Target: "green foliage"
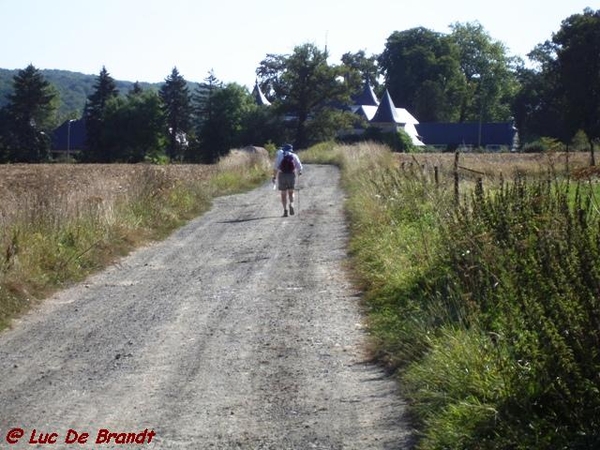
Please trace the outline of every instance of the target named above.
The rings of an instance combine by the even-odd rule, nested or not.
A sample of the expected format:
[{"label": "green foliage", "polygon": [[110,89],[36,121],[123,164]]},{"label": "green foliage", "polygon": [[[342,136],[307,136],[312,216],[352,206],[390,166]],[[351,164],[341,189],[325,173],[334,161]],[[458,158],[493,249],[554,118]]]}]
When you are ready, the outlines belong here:
[{"label": "green foliage", "polygon": [[421,27],[394,33],[388,39],[384,50],[378,59],[380,69],[385,76],[386,86],[393,98],[402,98],[405,107],[423,122],[457,120],[460,115],[456,105],[460,105],[460,97],[465,88],[465,83],[460,72],[458,50],[446,36]]},{"label": "green foliage", "polygon": [[[598,294],[600,283],[600,217],[597,211],[598,190],[594,184],[574,184],[561,180],[526,180],[520,177],[492,192],[476,191],[456,205],[445,188],[433,184],[419,169],[399,171],[383,160],[344,157],[344,179],[351,195],[348,204],[352,235],[350,244],[358,276],[366,296],[376,356],[398,370],[405,395],[409,400],[422,437],[417,448],[540,449],[571,449],[596,448],[600,443],[600,353],[600,312]],[[339,155],[352,155],[346,148]]]},{"label": "green foliage", "polygon": [[[324,111],[334,109],[331,105],[336,102],[349,100],[350,88],[336,79],[345,72],[336,66],[330,66],[327,62],[328,54],[320,50],[313,44],[305,44],[295,48],[293,54],[288,56],[278,55],[271,55],[263,61],[257,72],[264,77],[266,86],[273,90],[279,100],[275,105],[281,115],[291,115],[295,117],[295,131],[294,144],[296,148],[303,148],[315,143],[308,130],[308,124],[312,117],[323,117],[329,120],[329,116],[321,114]],[[313,123],[313,127],[323,129],[327,123],[318,126]]]},{"label": "green foliage", "polygon": [[211,95],[211,109],[210,114],[203,123],[199,131],[200,145],[205,149],[207,162],[215,162],[230,150],[244,145],[243,138],[245,121],[257,107],[247,89],[235,83],[231,83],[214,91]]},{"label": "green foliage", "polygon": [[55,90],[44,78],[40,71],[30,64],[27,68],[20,71],[13,77],[13,92],[8,96],[9,102],[0,118],[3,123],[0,129],[2,136],[0,145],[5,149],[4,158],[0,153],[0,162],[8,161],[19,162],[40,162],[48,159],[50,144],[49,135],[51,128],[54,123],[57,100],[57,94]]},{"label": "green foliage", "polygon": [[356,121],[356,115],[349,112],[327,108],[319,111],[307,122],[306,126],[307,134],[311,136],[311,142],[324,142],[332,140],[341,132],[353,129],[354,122]]},{"label": "green foliage", "polygon": [[[39,70],[43,76],[56,90],[58,94],[57,115],[56,123],[62,123],[65,119],[81,117],[86,103],[87,98],[94,90],[94,86],[97,76],[64,70],[48,69]],[[12,80],[19,70],[14,70],[0,69],[0,107],[5,106],[8,102],[8,97],[12,91]],[[117,89],[121,92],[127,92],[132,89],[134,83],[130,81],[115,80]],[[140,82],[139,85],[146,90],[158,91],[162,83],[154,83]]]},{"label": "green foliage", "polygon": [[368,127],[361,139],[361,140],[378,142],[386,145],[395,152],[411,152],[415,150],[415,146],[413,145],[412,140],[408,133],[402,129],[400,129],[395,132],[385,132],[376,127]]},{"label": "green foliage", "polygon": [[163,113],[166,120],[168,141],[167,154],[172,160],[181,160],[188,144],[187,137],[187,133],[190,129],[191,113],[192,113],[191,96],[185,79],[179,73],[175,66],[171,73],[166,79],[164,84],[161,88],[159,93],[163,108]]},{"label": "green foliage", "polygon": [[588,151],[590,146],[589,140],[586,134],[583,130],[578,130],[574,136],[570,143],[571,149],[574,151]]},{"label": "green foliage", "polygon": [[151,160],[160,161],[163,156],[166,145],[166,140],[164,132],[165,126],[164,119],[161,108],[161,103],[157,93],[150,91],[138,91],[138,93],[131,93],[125,98],[120,97],[112,99],[108,103],[104,121],[103,144],[106,150],[105,154],[109,161],[116,162],[128,162],[132,163],[144,161],[147,155]]},{"label": "green foliage", "polygon": [[537,64],[536,69],[520,69],[519,76],[521,87],[515,102],[515,116],[521,136],[531,140],[541,136],[551,136],[567,143],[580,128],[592,139],[600,137],[600,121],[598,111],[600,100],[600,82],[597,74],[600,67],[600,10],[596,11],[586,8],[582,14],[575,14],[562,21],[560,30],[552,35],[552,39],[538,45],[528,56]]},{"label": "green foliage", "polygon": [[525,153],[541,153],[547,151],[548,149],[547,145],[541,140],[537,140],[535,141],[526,143],[521,150]]},{"label": "green foliage", "polygon": [[107,148],[105,141],[106,128],[104,124],[106,117],[108,105],[111,100],[117,98],[119,93],[114,80],[104,66],[96,79],[93,92],[88,98],[84,112],[84,117],[86,124],[86,148],[84,153],[82,159],[89,162],[111,162],[110,148]]},{"label": "green foliage", "polygon": [[[505,375],[510,381],[510,396],[497,406],[499,428],[524,435],[520,448],[582,448],[598,440],[598,416],[589,413],[600,409],[600,383],[596,375],[600,365],[597,349],[600,343],[600,313],[598,309],[597,288],[600,284],[599,219],[593,208],[595,193],[583,186],[578,186],[573,198],[561,183],[516,181],[499,192],[480,197],[457,211],[446,229],[448,264],[452,271],[452,284],[459,293],[469,293],[479,327],[500,337],[510,356],[504,361]],[[502,435],[494,439],[507,445]],[[549,437],[549,430],[560,430]]]},{"label": "green foliage", "polygon": [[458,58],[463,78],[466,83],[466,88],[462,93],[460,107],[459,122],[470,121],[502,121],[509,120],[512,116],[512,101],[517,91],[518,87],[511,59],[507,56],[505,47],[501,42],[493,40],[480,23],[455,23],[451,25],[452,32],[449,37],[458,49]]},{"label": "green foliage", "polygon": [[377,74],[378,74],[377,65],[377,59],[375,55],[367,57],[364,50],[353,53],[347,52],[341,57],[342,65],[341,69],[343,78],[352,91],[359,92],[366,80],[377,91],[379,84]]},{"label": "green foliage", "polygon": [[600,70],[600,10],[594,11],[588,7],[580,14],[573,15],[564,20],[559,31],[552,36],[556,51],[556,70],[562,87],[564,91],[564,117],[569,131],[572,136],[578,129],[582,129],[589,136],[593,138],[600,138],[600,119],[599,115],[600,93],[600,78],[597,74]]}]

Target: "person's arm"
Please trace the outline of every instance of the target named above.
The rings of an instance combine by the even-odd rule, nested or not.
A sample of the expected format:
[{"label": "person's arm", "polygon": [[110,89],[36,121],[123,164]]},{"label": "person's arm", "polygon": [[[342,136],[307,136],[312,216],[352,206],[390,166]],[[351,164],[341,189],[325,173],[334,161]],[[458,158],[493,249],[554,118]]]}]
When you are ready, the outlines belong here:
[{"label": "person's arm", "polygon": [[272,181],[274,182],[276,178],[279,171],[279,166],[281,162],[282,156],[282,152],[280,151],[279,150],[276,154],[275,160],[273,166],[273,170]]},{"label": "person's arm", "polygon": [[298,175],[302,174],[303,168],[303,167],[299,158],[295,153],[294,155],[294,165]]}]

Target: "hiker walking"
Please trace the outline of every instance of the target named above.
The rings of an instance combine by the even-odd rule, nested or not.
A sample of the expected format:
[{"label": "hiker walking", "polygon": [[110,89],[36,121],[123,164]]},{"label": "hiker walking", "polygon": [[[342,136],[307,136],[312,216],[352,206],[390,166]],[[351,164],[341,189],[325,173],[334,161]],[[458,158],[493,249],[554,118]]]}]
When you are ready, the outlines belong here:
[{"label": "hiker walking", "polygon": [[273,169],[273,174],[272,183],[276,182],[281,195],[281,200],[284,210],[283,217],[288,217],[288,199],[289,201],[289,214],[294,216],[294,193],[296,177],[302,174],[302,165],[300,160],[297,155],[293,152],[293,146],[290,144],[285,144],[277,151]]}]

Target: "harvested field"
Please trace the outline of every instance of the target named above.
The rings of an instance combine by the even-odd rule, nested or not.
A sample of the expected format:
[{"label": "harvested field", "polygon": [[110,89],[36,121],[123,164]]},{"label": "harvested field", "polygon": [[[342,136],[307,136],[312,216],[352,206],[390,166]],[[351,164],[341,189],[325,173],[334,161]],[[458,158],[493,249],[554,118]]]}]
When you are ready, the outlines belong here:
[{"label": "harvested field", "polygon": [[175,229],[208,209],[214,197],[254,186],[266,178],[266,161],[254,155],[232,153],[215,165],[177,165],[159,166],[144,164],[70,164],[0,165],[0,330],[13,317],[28,308],[32,299],[41,299],[51,292],[100,269],[140,245],[164,237]]},{"label": "harvested field", "polygon": [[[507,178],[513,177],[517,173],[525,175],[537,175],[545,173],[552,169],[558,172],[572,171],[577,171],[590,165],[590,155],[586,152],[565,153],[561,152],[550,152],[546,153],[459,153],[459,167],[466,172],[477,173],[489,177],[498,177],[502,175]],[[455,154],[449,151],[448,153],[397,154],[398,163],[422,165],[428,168],[438,167],[441,172],[447,173],[453,170]]]},{"label": "harvested field", "polygon": [[18,219],[31,220],[50,209],[61,209],[61,215],[70,216],[91,205],[95,207],[112,208],[120,198],[139,194],[139,190],[148,188],[151,183],[155,189],[171,187],[177,183],[197,183],[207,179],[215,170],[214,166],[200,165],[172,165],[166,166],[114,164],[79,164],[75,165],[63,164],[17,164],[13,165],[0,165],[0,224],[6,226]]},{"label": "harvested field", "polygon": [[103,197],[108,199],[113,198],[127,191],[131,184],[132,179],[151,173],[158,175],[172,182],[179,181],[191,181],[196,182],[207,177],[216,170],[214,166],[202,165],[176,165],[160,166],[141,164],[136,165],[120,164],[78,164],[74,165],[64,164],[11,164],[0,166],[0,206],[4,205],[7,198],[17,198],[22,195],[28,195],[34,193],[79,194],[77,195],[89,194]]}]

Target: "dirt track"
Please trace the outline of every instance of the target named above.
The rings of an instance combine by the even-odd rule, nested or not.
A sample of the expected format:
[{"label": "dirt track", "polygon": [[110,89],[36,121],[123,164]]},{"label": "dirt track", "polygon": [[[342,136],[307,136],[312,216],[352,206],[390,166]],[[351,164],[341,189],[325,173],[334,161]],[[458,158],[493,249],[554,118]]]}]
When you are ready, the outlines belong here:
[{"label": "dirt track", "polygon": [[[407,449],[410,435],[403,416],[405,407],[396,394],[394,381],[386,377],[381,369],[367,362],[364,350],[365,337],[357,298],[342,267],[346,254],[346,234],[337,169],[330,166],[308,166],[300,183],[299,215],[282,219],[277,193],[266,185],[249,193],[219,198],[209,212],[160,243],[141,249],[107,270],[45,302],[43,306],[15,323],[13,329],[0,334],[0,449],[38,448],[28,441],[42,442],[44,433],[57,444],[38,446],[44,448],[264,449]],[[136,433],[137,444],[118,445],[128,437],[117,434],[107,444],[103,429],[118,433]],[[84,444],[65,444],[77,434]]]}]

